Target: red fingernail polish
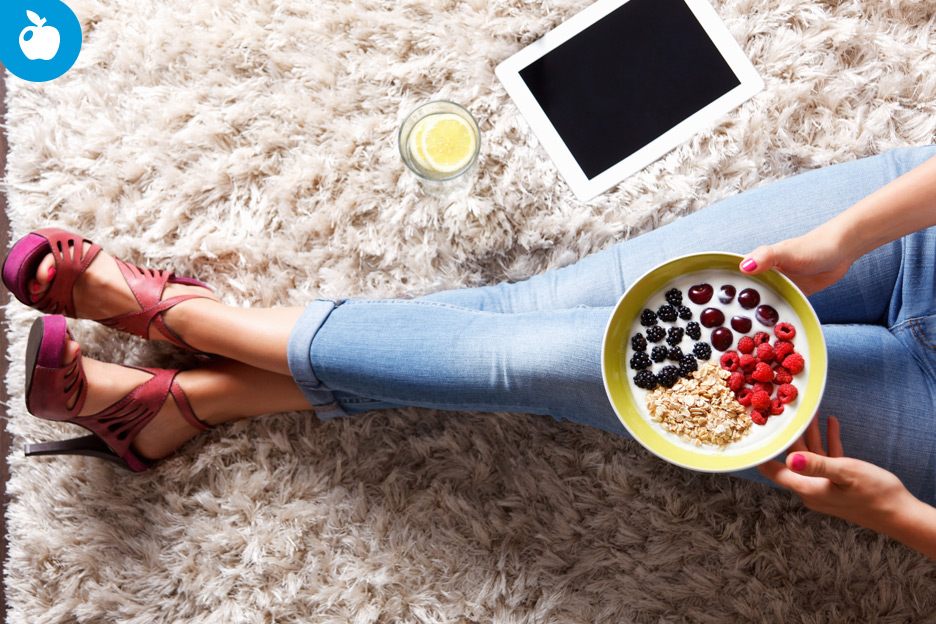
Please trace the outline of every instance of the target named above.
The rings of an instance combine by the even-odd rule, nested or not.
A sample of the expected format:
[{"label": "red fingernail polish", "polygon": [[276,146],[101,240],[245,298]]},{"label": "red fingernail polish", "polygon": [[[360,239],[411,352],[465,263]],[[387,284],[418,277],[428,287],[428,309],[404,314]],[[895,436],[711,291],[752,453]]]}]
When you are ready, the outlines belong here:
[{"label": "red fingernail polish", "polygon": [[55,267],[53,267],[49,269],[48,274],[48,280],[51,281],[54,277],[56,273],[56,271]]},{"label": "red fingernail polish", "polygon": [[800,454],[794,454],[791,461],[791,466],[793,470],[797,471],[801,471],[805,469],[807,462],[806,458]]},{"label": "red fingernail polish", "polygon": [[742,262],[740,266],[743,271],[749,272],[754,270],[757,268],[757,264],[755,260],[750,257]]}]

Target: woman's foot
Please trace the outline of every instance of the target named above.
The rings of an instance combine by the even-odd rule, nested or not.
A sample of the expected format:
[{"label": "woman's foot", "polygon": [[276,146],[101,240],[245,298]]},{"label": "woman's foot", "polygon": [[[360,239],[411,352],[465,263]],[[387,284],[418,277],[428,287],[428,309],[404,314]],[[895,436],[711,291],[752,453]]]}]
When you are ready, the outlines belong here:
[{"label": "woman's foot", "polygon": [[[134,389],[150,379],[152,374],[142,370],[98,361],[86,357],[81,360],[87,380],[88,390],[84,404],[75,421],[80,424],[81,417],[97,414],[125,397]],[[154,418],[141,430],[132,443],[133,449],[143,458],[152,460],[168,456],[200,431],[184,419],[174,398],[169,393],[165,402]],[[78,343],[68,338],[65,345],[64,364],[72,363],[81,349]],[[175,379],[185,391],[187,384],[186,379],[188,371],[182,371]],[[77,398],[77,393],[68,406],[72,408]]]},{"label": "woman's foot", "polygon": [[[88,268],[78,276],[72,290],[76,317],[95,320],[107,319],[140,310],[140,306],[113,257],[101,250],[94,258]],[[38,301],[49,289],[55,276],[55,262],[53,254],[49,253],[43,258],[35,274],[28,284],[30,298],[34,302]],[[182,295],[192,295],[218,302],[219,298],[207,288],[193,285],[168,282],[162,293],[162,300]],[[169,339],[154,325],[149,326],[148,339],[165,341]],[[161,313],[166,325],[171,328],[173,317],[177,311],[175,306]],[[91,243],[84,241],[85,252],[90,248]],[[184,300],[178,306],[189,302]]]}]

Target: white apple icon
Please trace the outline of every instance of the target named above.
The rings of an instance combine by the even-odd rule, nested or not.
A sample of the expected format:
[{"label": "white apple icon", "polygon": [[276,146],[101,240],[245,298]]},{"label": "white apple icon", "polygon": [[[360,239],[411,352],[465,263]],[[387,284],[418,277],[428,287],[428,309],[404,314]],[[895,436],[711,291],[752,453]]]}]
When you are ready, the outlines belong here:
[{"label": "white apple icon", "polygon": [[[50,60],[56,55],[60,44],[60,34],[56,28],[49,26],[45,26],[46,19],[40,17],[34,12],[27,10],[27,17],[35,25],[25,28],[21,33],[19,39],[20,48],[26,57],[31,60],[41,59]],[[32,33],[31,37],[27,42],[25,38],[28,33]]]}]

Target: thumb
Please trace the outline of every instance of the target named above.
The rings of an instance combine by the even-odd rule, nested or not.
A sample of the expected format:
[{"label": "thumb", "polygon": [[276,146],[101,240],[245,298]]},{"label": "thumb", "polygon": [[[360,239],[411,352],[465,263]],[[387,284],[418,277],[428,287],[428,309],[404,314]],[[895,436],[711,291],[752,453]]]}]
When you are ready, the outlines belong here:
[{"label": "thumb", "polygon": [[772,268],[777,265],[779,261],[778,254],[772,245],[765,245],[757,248],[746,256],[744,260],[740,263],[740,268],[742,272],[750,274],[756,274],[764,272]]},{"label": "thumb", "polygon": [[809,452],[798,452],[787,455],[786,464],[793,472],[806,476],[826,478],[835,483],[844,484],[850,480],[846,467],[842,461],[843,458],[832,458]]}]

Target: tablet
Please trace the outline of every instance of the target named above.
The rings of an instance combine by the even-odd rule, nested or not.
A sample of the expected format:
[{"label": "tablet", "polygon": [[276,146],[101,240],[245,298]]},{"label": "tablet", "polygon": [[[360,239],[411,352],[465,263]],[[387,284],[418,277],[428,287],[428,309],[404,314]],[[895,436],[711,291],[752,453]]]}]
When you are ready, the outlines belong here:
[{"label": "tablet", "polygon": [[579,200],[588,201],[667,153],[697,132],[710,126],[762,89],[765,84],[707,0],[599,0],[496,67],[496,74]]}]

